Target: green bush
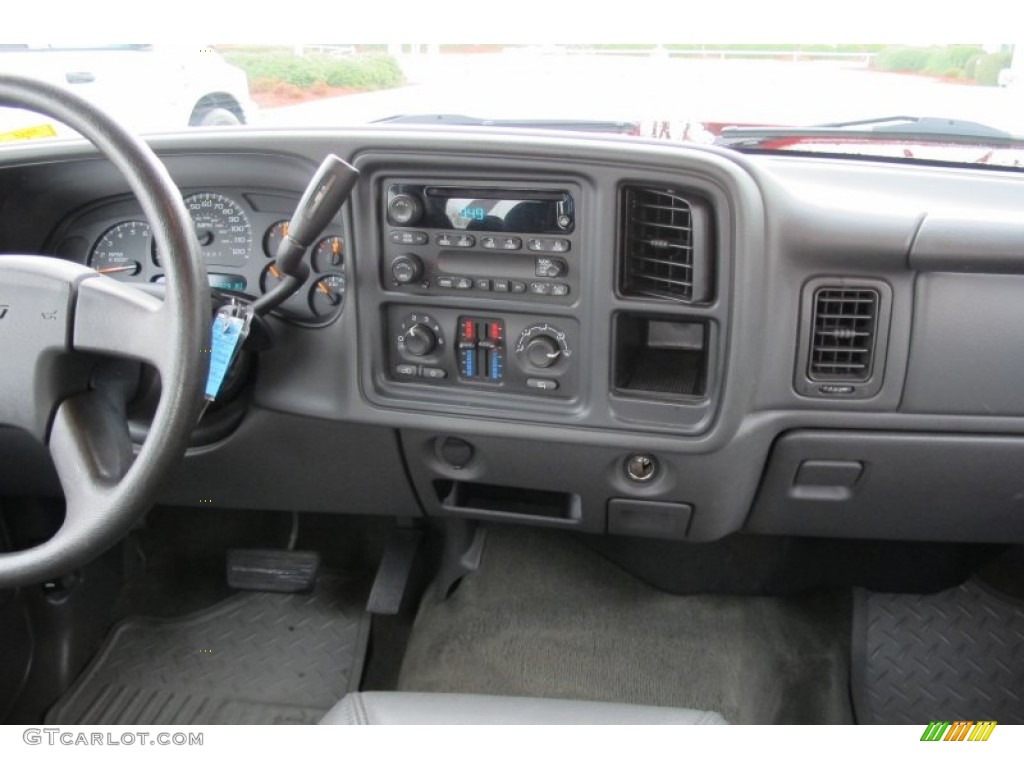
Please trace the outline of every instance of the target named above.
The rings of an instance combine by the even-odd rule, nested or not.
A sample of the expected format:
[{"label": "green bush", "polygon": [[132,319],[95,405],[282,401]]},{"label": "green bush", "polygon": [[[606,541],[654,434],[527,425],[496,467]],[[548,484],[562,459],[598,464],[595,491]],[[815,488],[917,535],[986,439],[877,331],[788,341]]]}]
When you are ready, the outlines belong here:
[{"label": "green bush", "polygon": [[975,78],[976,82],[981,85],[994,86],[998,84],[998,75],[1001,70],[1010,66],[1012,55],[1008,52],[1000,52],[985,55],[979,60],[976,67]]},{"label": "green bush", "polygon": [[928,64],[930,57],[929,49],[904,47],[897,46],[884,49],[874,57],[874,67],[885,71],[906,72],[919,72],[924,70]]},{"label": "green bush", "polygon": [[931,49],[928,58],[924,71],[930,74],[946,76],[947,72],[954,70],[965,71],[968,63],[972,57],[985,53],[981,46],[947,46],[947,47]]},{"label": "green bush", "polygon": [[321,84],[333,87],[346,87],[366,90],[395,87],[402,84],[404,79],[397,61],[391,56],[380,54],[365,54],[348,57],[335,57],[318,54],[297,57],[293,52],[279,50],[268,50],[263,52],[245,51],[232,51],[225,54],[225,58],[231,63],[245,70],[251,82],[268,84],[285,83],[305,90]]}]

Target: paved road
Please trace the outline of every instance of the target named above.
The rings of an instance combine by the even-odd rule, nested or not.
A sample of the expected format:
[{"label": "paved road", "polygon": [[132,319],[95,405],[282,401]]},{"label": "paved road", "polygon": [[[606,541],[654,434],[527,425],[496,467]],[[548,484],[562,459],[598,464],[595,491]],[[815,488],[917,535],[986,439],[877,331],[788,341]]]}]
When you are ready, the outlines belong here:
[{"label": "paved road", "polygon": [[410,85],[396,89],[320,100],[294,106],[264,110],[260,121],[269,125],[309,125],[328,126],[358,124],[402,113],[452,113],[494,118],[578,118],[796,124],[828,122],[886,115],[930,115],[972,119],[1024,134],[1024,91],[940,83],[928,78],[872,72],[859,63],[673,59],[511,53],[425,57],[403,61]]}]

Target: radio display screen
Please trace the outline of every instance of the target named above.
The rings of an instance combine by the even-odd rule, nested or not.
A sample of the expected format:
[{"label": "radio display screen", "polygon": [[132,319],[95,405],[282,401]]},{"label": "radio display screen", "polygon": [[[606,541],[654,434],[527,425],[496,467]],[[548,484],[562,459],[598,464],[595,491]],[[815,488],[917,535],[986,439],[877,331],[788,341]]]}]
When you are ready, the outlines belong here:
[{"label": "radio display screen", "polygon": [[573,197],[565,190],[537,190],[400,185],[391,188],[390,193],[414,194],[423,203],[423,214],[413,226],[419,227],[477,232],[556,234],[572,233],[575,224]]}]

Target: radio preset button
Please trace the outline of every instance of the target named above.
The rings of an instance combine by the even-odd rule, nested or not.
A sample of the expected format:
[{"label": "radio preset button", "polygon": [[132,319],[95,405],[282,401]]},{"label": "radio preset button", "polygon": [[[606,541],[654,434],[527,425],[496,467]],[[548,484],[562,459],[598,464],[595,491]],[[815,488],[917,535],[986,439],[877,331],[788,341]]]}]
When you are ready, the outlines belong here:
[{"label": "radio preset button", "polygon": [[517,237],[505,237],[485,236],[480,239],[481,246],[485,249],[496,250],[519,250],[522,246],[522,240]]},{"label": "radio preset button", "polygon": [[471,278],[465,277],[456,277],[454,280],[454,287],[459,290],[469,290],[473,288],[474,282]]},{"label": "radio preset button", "polygon": [[560,238],[529,238],[527,241],[527,247],[530,251],[550,253],[567,253],[570,249],[571,245],[569,240]]},{"label": "radio preset button", "polygon": [[475,289],[482,291],[491,291],[491,281],[486,278],[477,278],[475,281]]},{"label": "radio preset button", "polygon": [[525,283],[521,281],[512,280],[514,281],[510,281],[510,288],[512,293],[526,293],[527,287]]},{"label": "radio preset button", "polygon": [[441,247],[466,248],[472,248],[475,244],[475,238],[471,235],[463,235],[447,233],[437,234],[435,240],[436,244]]},{"label": "radio preset button", "polygon": [[389,237],[392,243],[407,245],[423,245],[427,243],[429,239],[427,233],[418,231],[399,231],[395,230],[390,232]]}]

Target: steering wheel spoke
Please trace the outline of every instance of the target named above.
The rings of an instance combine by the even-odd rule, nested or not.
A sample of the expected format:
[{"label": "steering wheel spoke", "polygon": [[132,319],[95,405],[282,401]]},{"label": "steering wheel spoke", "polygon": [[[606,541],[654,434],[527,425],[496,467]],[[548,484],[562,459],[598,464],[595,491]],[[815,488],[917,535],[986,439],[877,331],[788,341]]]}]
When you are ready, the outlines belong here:
[{"label": "steering wheel spoke", "polygon": [[123,356],[150,363],[165,376],[168,359],[167,319],[163,302],[155,297],[124,283],[98,277],[82,281],[77,294],[72,333],[72,346],[77,351]]},{"label": "steering wheel spoke", "polygon": [[108,501],[112,491],[127,473],[133,462],[134,452],[122,406],[101,391],[91,391],[67,399],[58,407],[51,429],[49,447],[65,496],[67,506],[66,519],[71,526],[80,518],[100,511]]}]

